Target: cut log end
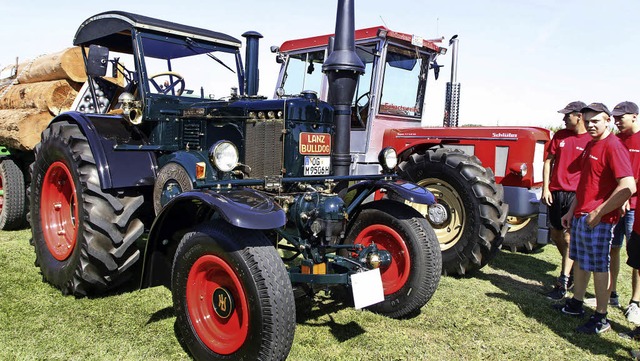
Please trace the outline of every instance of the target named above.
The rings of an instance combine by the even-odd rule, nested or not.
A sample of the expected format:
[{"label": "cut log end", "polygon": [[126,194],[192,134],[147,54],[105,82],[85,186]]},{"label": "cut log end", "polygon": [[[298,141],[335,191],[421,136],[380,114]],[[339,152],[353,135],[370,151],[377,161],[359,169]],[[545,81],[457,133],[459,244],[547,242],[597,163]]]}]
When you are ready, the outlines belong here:
[{"label": "cut log end", "polygon": [[5,109],[0,111],[0,144],[12,148],[27,151],[31,151],[40,140],[40,134],[46,127],[53,117],[46,111],[40,111],[33,109]]}]

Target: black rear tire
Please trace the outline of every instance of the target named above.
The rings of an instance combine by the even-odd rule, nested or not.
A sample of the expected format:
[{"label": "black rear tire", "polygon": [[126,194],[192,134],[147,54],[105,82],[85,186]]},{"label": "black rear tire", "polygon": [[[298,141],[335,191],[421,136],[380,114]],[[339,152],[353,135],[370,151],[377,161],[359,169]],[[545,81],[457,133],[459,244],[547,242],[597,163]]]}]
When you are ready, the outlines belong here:
[{"label": "black rear tire", "polygon": [[9,159],[4,159],[0,161],[0,192],[2,192],[0,196],[0,230],[14,230],[24,228],[26,224],[26,198],[24,178],[23,173],[13,160]]},{"label": "black rear tire", "polygon": [[136,216],[143,201],[143,196],[130,192],[103,192],[100,187],[97,167],[87,139],[76,124],[62,121],[50,125],[42,134],[42,142],[35,148],[35,163],[31,166],[32,176],[30,203],[33,243],[36,254],[36,263],[40,268],[44,279],[65,293],[80,296],[102,293],[122,283],[130,276],[134,265],[140,257],[140,252],[135,246],[135,241],[143,234],[144,225]]},{"label": "black rear tire", "polygon": [[276,250],[263,234],[257,231],[238,228],[219,220],[199,227],[184,235],[175,253],[172,269],[171,283],[177,328],[182,341],[196,360],[285,360],[290,350],[295,332],[295,305],[292,287],[287,271]]},{"label": "black rear tire", "polygon": [[468,155],[459,150],[440,148],[413,154],[406,160],[400,163],[398,173],[401,178],[415,183],[431,191],[436,197],[440,213],[448,215],[435,222],[429,215],[426,206],[412,204],[432,225],[440,243],[442,253],[443,273],[464,275],[484,267],[497,253],[507,229],[506,222],[508,206],[503,200],[504,196],[502,186],[496,183],[492,170],[483,167],[477,157]]},{"label": "black rear tire", "polygon": [[400,318],[411,315],[419,311],[429,300],[433,295],[440,281],[442,262],[438,241],[432,228],[423,216],[410,206],[391,200],[383,200],[366,204],[358,213],[350,226],[345,244],[361,244],[368,246],[372,241],[381,249],[391,253],[392,261],[390,267],[380,268],[385,296],[384,301],[368,307],[371,311],[395,318]]}]

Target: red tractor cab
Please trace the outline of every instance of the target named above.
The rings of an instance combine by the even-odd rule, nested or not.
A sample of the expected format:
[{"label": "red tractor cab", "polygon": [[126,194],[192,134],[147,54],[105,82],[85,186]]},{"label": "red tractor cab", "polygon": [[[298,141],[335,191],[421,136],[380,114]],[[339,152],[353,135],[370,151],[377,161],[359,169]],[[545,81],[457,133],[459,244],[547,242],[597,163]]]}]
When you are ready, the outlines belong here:
[{"label": "red tractor cab", "polygon": [[[457,58],[457,37],[452,38],[452,79],[448,85],[444,124],[430,124],[423,119],[426,89],[431,73],[437,78],[440,68],[436,60],[448,50],[440,45],[443,39],[428,40],[378,26],[355,31],[356,52],[365,66],[365,73],[360,78],[352,104],[351,129],[351,175],[379,171],[378,153],[385,147],[392,146],[397,150],[399,158],[398,173],[400,177],[414,182],[430,190],[438,200],[438,207],[415,206],[430,222],[437,234],[443,254],[443,272],[461,274],[481,268],[490,260],[499,246],[514,250],[532,250],[538,242],[537,222],[541,193],[544,150],[552,135],[548,129],[533,127],[458,127],[457,115],[460,84],[456,82]],[[286,41],[279,47],[272,48],[281,67],[274,98],[285,98],[312,91],[321,99],[327,99],[327,77],[321,71],[323,62],[330,53],[332,34]],[[546,237],[541,232],[541,242],[546,242]]]}]

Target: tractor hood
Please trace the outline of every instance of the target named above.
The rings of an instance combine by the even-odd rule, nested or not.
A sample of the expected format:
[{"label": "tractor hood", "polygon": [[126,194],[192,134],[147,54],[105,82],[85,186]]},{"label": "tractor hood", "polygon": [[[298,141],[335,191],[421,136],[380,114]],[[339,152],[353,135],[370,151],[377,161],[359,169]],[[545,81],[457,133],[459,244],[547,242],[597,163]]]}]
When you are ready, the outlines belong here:
[{"label": "tractor hood", "polygon": [[[468,127],[432,128],[418,127],[420,128],[387,129],[384,134],[383,144],[395,146],[399,154],[410,154],[419,149],[435,147],[448,147],[461,150],[468,154],[477,156],[483,164],[495,164],[495,176],[497,181],[504,185],[520,185],[525,184],[529,187],[540,185],[542,181],[542,166],[545,154],[545,149],[551,139],[551,133],[548,129],[536,127]],[[526,160],[531,158],[531,150],[534,150],[533,162]]]}]

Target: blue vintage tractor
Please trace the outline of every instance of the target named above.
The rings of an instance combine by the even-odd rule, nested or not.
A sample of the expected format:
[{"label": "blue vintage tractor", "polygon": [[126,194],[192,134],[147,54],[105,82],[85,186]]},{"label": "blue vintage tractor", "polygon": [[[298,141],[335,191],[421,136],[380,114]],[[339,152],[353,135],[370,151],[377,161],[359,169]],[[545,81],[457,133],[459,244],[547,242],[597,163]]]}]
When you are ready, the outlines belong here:
[{"label": "blue vintage tractor", "polygon": [[89,80],[73,111],[58,115],[42,134],[31,169],[30,215],[37,262],[45,280],[69,295],[95,295],[118,286],[132,277],[140,277],[141,287],[164,285],[172,291],[179,334],[195,359],[285,359],[290,349],[295,329],[295,294],[311,294],[332,285],[350,290],[354,305],[396,318],[419,312],[438,286],[442,265],[438,240],[426,219],[403,201],[434,205],[434,196],[421,187],[395,179],[396,155],[392,148],[383,149],[378,159],[383,171],[368,175],[349,175],[349,142],[350,106],[358,77],[364,69],[353,48],[353,1],[339,1],[335,46],[323,68],[331,79],[330,102],[321,102],[313,92],[274,101],[258,96],[258,33],[247,31],[246,68],[241,58],[241,41],[226,34],[119,11],[98,14],[81,23],[73,43],[82,48]]}]

